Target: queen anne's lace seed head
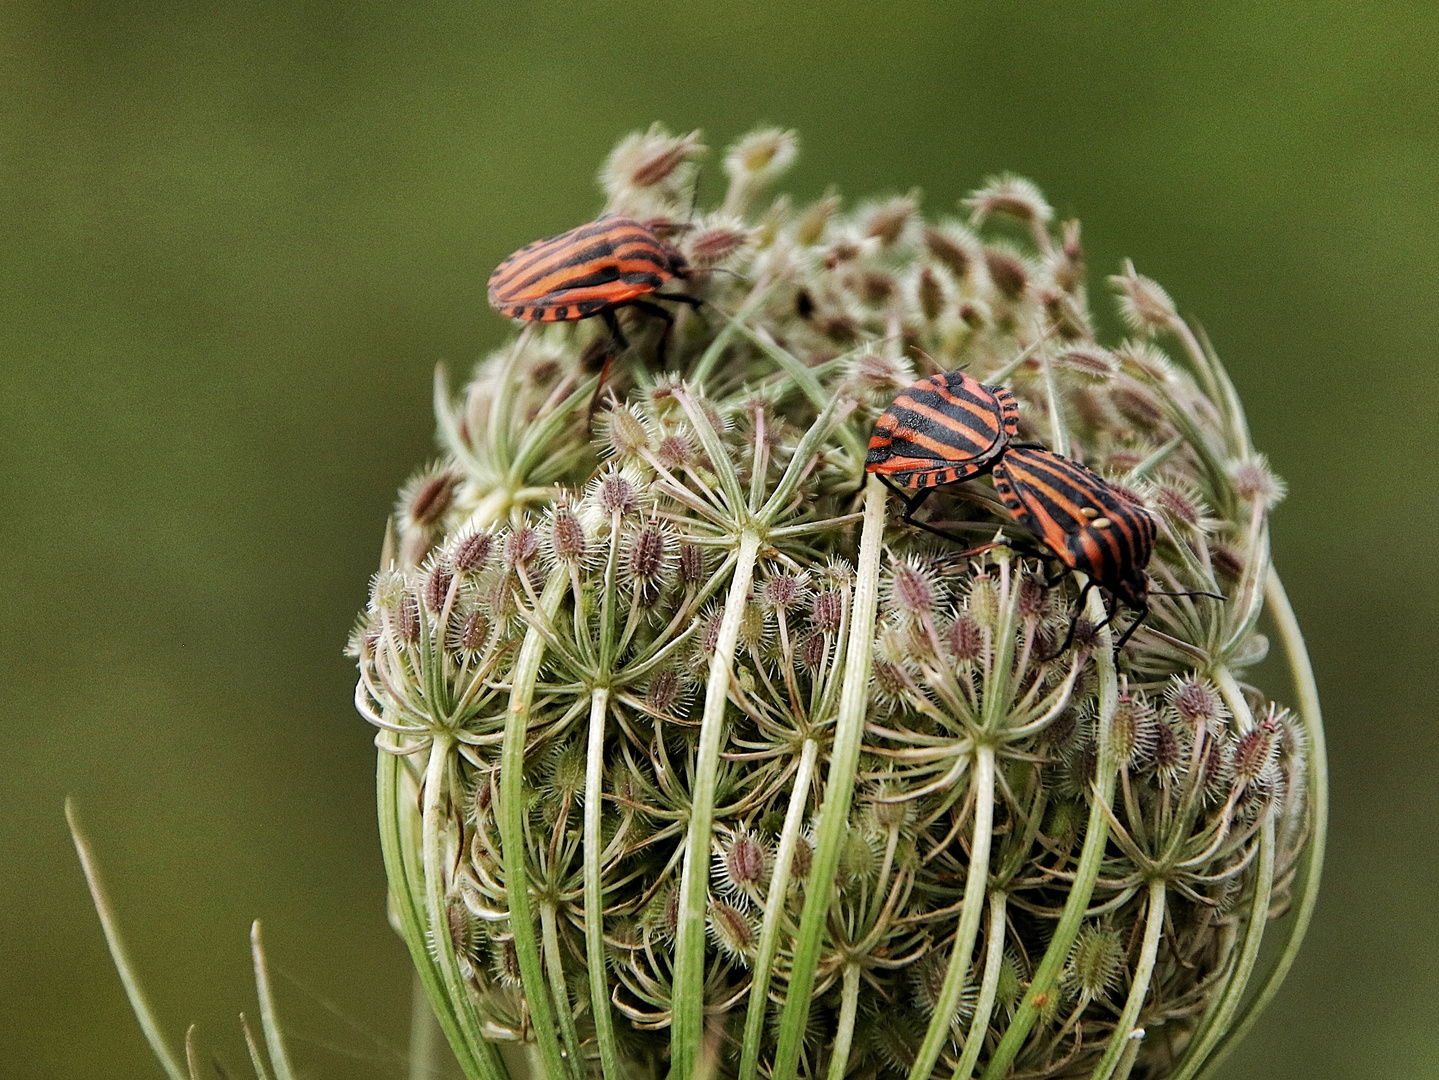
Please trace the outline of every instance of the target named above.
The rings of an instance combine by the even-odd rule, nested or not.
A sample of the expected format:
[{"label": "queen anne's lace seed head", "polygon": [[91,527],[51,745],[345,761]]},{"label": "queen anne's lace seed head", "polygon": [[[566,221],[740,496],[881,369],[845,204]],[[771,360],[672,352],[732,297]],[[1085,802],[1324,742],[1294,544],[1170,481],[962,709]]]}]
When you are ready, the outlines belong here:
[{"label": "queen anne's lace seed head", "polygon": [[[1268,640],[1253,628],[1270,570],[1265,517],[1285,492],[1246,429],[1217,360],[1161,287],[1126,264],[1113,279],[1128,341],[1098,333],[1078,221],[1062,223],[1034,184],[1007,174],[990,179],[962,205],[969,221],[936,218],[917,192],[853,205],[832,192],[809,204],[768,193],[797,152],[792,131],[756,130],[723,153],[723,206],[694,205],[702,141],[657,126],[624,139],[600,172],[607,212],[636,219],[675,258],[671,329],[642,312],[621,312],[622,352],[599,317],[537,321],[479,365],[461,394],[439,387],[441,459],[405,484],[371,593],[348,644],[363,672],[356,698],[382,749],[382,821],[399,821],[396,896],[439,896],[441,929],[431,932],[424,904],[396,906],[407,935],[455,961],[442,983],[454,1016],[478,1018],[484,1038],[526,1040],[548,1069],[661,1080],[686,1038],[719,1076],[739,1074],[752,978],[770,972],[755,1001],[789,1001],[809,931],[816,966],[806,1022],[773,1006],[750,1050],[761,1074],[885,1076],[955,1071],[1055,1080],[1113,1065],[1163,1080],[1223,1013],[1250,931],[1295,901],[1316,805],[1310,731],[1259,688]],[[1131,584],[1150,609],[1118,657],[1112,647],[1139,612],[1069,570],[1103,562],[1066,544],[1105,541],[1097,510],[1083,538],[1022,527],[985,473],[921,493],[894,476],[919,530],[888,493],[879,518],[865,463],[876,418],[921,375],[961,370],[1016,397],[1016,440],[1063,448],[1153,515],[1157,542]],[[1165,1034],[1131,1042],[1115,1022],[1143,980],[1135,1023]],[[980,808],[993,820],[987,866],[976,859]],[[799,1061],[777,1063],[779,1030],[797,1034]],[[517,886],[532,900],[529,926],[509,922]],[[1158,882],[1164,883],[1160,934],[1145,935]],[[574,1005],[539,1026],[534,1003]],[[981,986],[995,988],[987,1016],[973,1014]]]}]

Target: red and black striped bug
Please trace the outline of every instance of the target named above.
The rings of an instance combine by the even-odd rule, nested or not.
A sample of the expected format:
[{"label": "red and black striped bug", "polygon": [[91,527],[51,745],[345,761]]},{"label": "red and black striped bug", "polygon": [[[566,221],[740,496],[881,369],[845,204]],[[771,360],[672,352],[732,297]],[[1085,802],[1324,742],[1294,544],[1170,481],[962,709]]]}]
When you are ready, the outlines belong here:
[{"label": "red and black striped bug", "polygon": [[[1096,585],[1136,612],[1136,619],[1125,629],[1114,647],[1117,653],[1148,615],[1150,590],[1145,570],[1152,555],[1157,532],[1155,518],[1126,491],[1107,481],[1083,465],[1041,447],[1012,443],[991,470],[995,491],[1015,518],[1039,539],[1068,570],[1082,572],[1087,576],[1064,642],[1053,655],[1063,653],[1071,644],[1087,591]],[[1204,592],[1162,595],[1201,595],[1223,600],[1223,595]],[[1101,625],[1111,621],[1118,607]]]},{"label": "red and black striped bug", "polygon": [[1018,405],[1007,387],[982,384],[960,370],[921,378],[900,393],[878,419],[869,442],[865,469],[879,476],[904,502],[903,522],[952,540],[947,532],[915,519],[914,514],[938,486],[968,480],[993,468],[1018,430]]},{"label": "red and black striped bug", "polygon": [[[507,317],[537,322],[573,321],[598,316],[604,320],[618,351],[629,347],[615,314],[622,307],[633,307],[666,323],[656,354],[662,365],[674,315],[648,298],[679,301],[697,309],[705,301],[682,293],[661,294],[657,291],[672,279],[687,279],[691,269],[680,250],[661,239],[650,226],[628,217],[606,214],[592,222],[529,245],[512,254],[497,267],[488,281],[488,302]],[[606,372],[613,357],[606,358]]]}]

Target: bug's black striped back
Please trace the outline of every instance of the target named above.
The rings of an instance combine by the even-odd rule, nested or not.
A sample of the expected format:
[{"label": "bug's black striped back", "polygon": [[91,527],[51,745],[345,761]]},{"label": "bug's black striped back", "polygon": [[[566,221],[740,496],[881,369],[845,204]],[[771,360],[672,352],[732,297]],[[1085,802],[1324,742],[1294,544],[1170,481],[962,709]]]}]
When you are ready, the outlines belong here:
[{"label": "bug's black striped back", "polygon": [[650,228],[629,217],[605,216],[552,238],[538,241],[514,253],[497,267],[487,284],[490,303],[509,317],[550,322],[585,318],[655,291],[685,269],[685,261],[675,248],[661,241]]},{"label": "bug's black striped back", "polygon": [[1010,446],[993,469],[994,487],[1005,505],[1021,523],[1043,541],[1067,567],[1086,573],[1132,607],[1144,608],[1148,584],[1143,572],[1151,557],[1157,530],[1153,517],[1128,494],[1084,466],[1045,449]]},{"label": "bug's black striped back", "polygon": [[997,459],[1018,429],[1018,406],[1008,388],[981,384],[963,372],[957,371],[921,378],[899,394],[877,421],[869,443],[865,469],[889,477],[908,487],[927,488],[966,479],[982,473]]}]

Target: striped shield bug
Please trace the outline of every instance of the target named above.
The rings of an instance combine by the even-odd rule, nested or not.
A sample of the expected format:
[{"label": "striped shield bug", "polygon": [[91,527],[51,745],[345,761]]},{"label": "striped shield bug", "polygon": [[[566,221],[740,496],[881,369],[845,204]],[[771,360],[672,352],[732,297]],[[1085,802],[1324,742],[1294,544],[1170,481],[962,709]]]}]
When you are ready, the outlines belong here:
[{"label": "striped shield bug", "polygon": [[507,317],[537,322],[573,321],[598,316],[603,319],[618,351],[629,347],[615,313],[622,307],[633,307],[665,322],[657,352],[662,365],[674,315],[648,298],[679,301],[697,309],[704,301],[682,293],[660,294],[658,290],[673,279],[687,279],[691,270],[682,252],[659,237],[653,227],[632,218],[606,214],[592,222],[529,245],[512,254],[497,267],[488,281],[488,302]]},{"label": "striped shield bug", "polygon": [[[1053,655],[1057,656],[1070,646],[1087,591],[1096,585],[1137,613],[1114,646],[1117,653],[1148,615],[1150,590],[1145,570],[1152,555],[1157,532],[1155,518],[1131,495],[1081,464],[1032,444],[1011,444],[992,470],[994,488],[1007,509],[1052,552],[1068,571],[1080,571],[1088,577],[1064,642]],[[1183,595],[1202,595],[1224,600],[1220,594],[1196,592]]]},{"label": "striped shield bug", "polygon": [[876,474],[904,501],[903,522],[952,540],[948,533],[913,518],[915,513],[936,487],[979,476],[993,468],[1017,430],[1019,415],[1017,403],[1007,387],[982,384],[960,370],[921,378],[900,393],[878,419],[868,445],[865,470]]}]

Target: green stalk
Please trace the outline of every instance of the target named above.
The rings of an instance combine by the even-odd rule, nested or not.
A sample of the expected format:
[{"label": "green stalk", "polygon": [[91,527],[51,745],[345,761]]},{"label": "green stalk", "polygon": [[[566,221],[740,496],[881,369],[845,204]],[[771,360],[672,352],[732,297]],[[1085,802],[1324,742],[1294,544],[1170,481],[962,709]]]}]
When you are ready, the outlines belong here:
[{"label": "green stalk", "polygon": [[960,1059],[952,1075],[953,1080],[970,1080],[978,1056],[982,1049],[996,998],[1000,972],[1002,967],[1006,920],[1007,895],[1001,888],[990,892],[989,903],[990,911],[986,958],[979,995]]},{"label": "green stalk", "polygon": [[1201,1069],[1213,1065],[1208,1060],[1210,1053],[1227,1032],[1244,993],[1249,976],[1256,963],[1268,916],[1274,873],[1274,820],[1272,811],[1266,815],[1260,834],[1258,876],[1248,925],[1246,929],[1239,959],[1229,978],[1220,1003],[1208,1020],[1208,1026],[1195,1036],[1178,1068],[1172,1075],[1172,1080],[1191,1080]]},{"label": "green stalk", "polygon": [[[1099,676],[1099,741],[1095,781],[1084,844],[1071,890],[1055,931],[1016,1014],[982,1075],[982,1080],[1002,1080],[1037,1019],[1041,1005],[1040,998],[1058,993],[1059,977],[1092,896],[1109,834],[1107,809],[1113,800],[1117,768],[1112,748],[1110,726],[1118,701],[1118,685],[1111,645],[1111,633],[1103,629],[1094,657]],[[1094,590],[1089,597],[1089,616],[1097,623],[1105,617],[1103,602]]]},{"label": "green stalk", "polygon": [[745,1024],[739,1080],[755,1080],[769,993],[770,978],[793,860],[803,824],[805,808],[818,754],[818,745],[814,739],[807,739],[804,743],[781,835],[754,964]]},{"label": "green stalk", "polygon": [[[1189,1080],[1208,1064],[1209,1054],[1227,1032],[1242,999],[1250,976],[1257,961],[1268,918],[1275,864],[1275,841],[1274,810],[1266,810],[1260,833],[1258,857],[1258,875],[1239,957],[1214,1008],[1204,1019],[1172,1076],[1172,1080]],[[1239,685],[1227,667],[1220,665],[1213,671],[1216,681],[1241,733],[1253,729],[1255,724]]]},{"label": "green stalk", "polygon": [[72,797],[66,797],[65,814],[72,836],[112,958],[134,1013],[152,1051],[171,1080],[187,1080],[186,1075],[173,1055],[150,1008],[142,987],[133,969],[113,915],[112,909],[87,839],[81,830]]},{"label": "green stalk", "polygon": [[556,910],[553,903],[546,901],[540,903],[543,956],[552,994],[572,1076],[578,1077],[583,1075],[583,1065],[579,1048],[579,1042],[561,957],[561,947],[557,931]]},{"label": "green stalk", "polygon": [[1266,597],[1286,650],[1309,751],[1307,790],[1313,833],[1310,839],[1303,888],[1283,950],[1257,993],[1246,1003],[1235,1024],[1216,1047],[1200,1078],[1204,1080],[1221,1064],[1239,1041],[1244,1037],[1279,990],[1295,960],[1310,923],[1317,898],[1326,847],[1328,807],[1327,758],[1319,699],[1311,664],[1299,625],[1279,576],[1271,564],[1266,583]]},{"label": "green stalk", "polygon": [[277,1080],[295,1080],[279,1024],[266,966],[259,920],[254,920],[251,930],[251,947],[255,981],[260,1008],[261,1024],[270,1060]]},{"label": "green stalk", "polygon": [[[424,872],[415,862],[419,817],[412,794],[403,791],[403,763],[397,755],[382,750],[377,761],[377,797],[381,846],[400,932],[410,950],[412,961],[439,1023],[465,1076],[471,1080],[507,1080],[509,1074],[493,1045],[483,1038],[476,1017],[455,1013],[458,1002],[449,996],[438,963],[428,947],[424,899]],[[397,735],[386,731],[382,736],[387,747],[398,748]]]},{"label": "green stalk", "polygon": [[864,517],[843,681],[823,805],[819,814],[816,850],[796,941],[789,987],[780,1024],[775,1061],[771,1074],[774,1080],[790,1080],[796,1073],[803,1030],[808,1016],[826,916],[834,895],[834,882],[847,825],[866,712],[878,600],[880,552],[885,520],[885,488],[873,474],[866,480]]},{"label": "green stalk", "polygon": [[[447,998],[463,1011],[457,1017],[471,1054],[483,1074],[501,1075],[497,1051],[480,1035],[480,1023],[474,1012],[466,983],[460,972],[450,938],[444,879],[445,855],[441,838],[442,798],[454,743],[453,736],[445,732],[432,733],[421,811],[421,847],[423,870],[425,922]],[[278,1080],[287,1080],[267,1023],[266,1036]]]},{"label": "green stalk", "polygon": [[[532,699],[545,648],[542,634],[532,625],[525,636],[513,670],[511,693],[502,748],[499,793],[499,819],[510,927],[545,1080],[559,1080],[568,1073],[557,1033],[529,905],[527,851],[524,828],[523,783],[526,744]],[[570,584],[565,574],[552,574],[541,597],[542,617],[552,620]]]},{"label": "green stalk", "polygon": [[850,964],[845,967],[842,981],[841,1008],[827,1076],[828,1080],[843,1080],[848,1063],[855,1025],[861,970],[858,964]]},{"label": "green stalk", "polygon": [[945,1042],[951,1036],[954,1018],[967,975],[984,903],[984,893],[989,873],[989,857],[993,831],[993,815],[995,780],[995,752],[993,746],[977,747],[972,781],[976,795],[973,838],[960,919],[949,963],[934,1012],[909,1074],[909,1080],[927,1080],[932,1074]]},{"label": "green stalk", "polygon": [[409,1053],[409,1080],[431,1080],[439,1071],[441,1030],[438,1026],[434,1012],[429,1003],[422,980],[417,971],[412,980],[412,1002]]},{"label": "green stalk", "polygon": [[607,1080],[623,1080],[615,1037],[608,987],[603,928],[601,805],[602,796],[604,735],[610,692],[608,688],[596,688],[592,693],[586,765],[586,782],[584,800],[584,910],[586,953],[592,1008],[603,1076]]},{"label": "green stalk", "polygon": [[689,1080],[697,1067],[703,1032],[704,948],[714,804],[720,752],[725,733],[724,716],[740,629],[761,541],[757,533],[746,529],[742,534],[707,683],[695,768],[694,784],[681,880],[672,997],[671,1064],[673,1080]]},{"label": "green stalk", "polygon": [[1136,1032],[1136,1024],[1146,998],[1155,965],[1162,933],[1166,904],[1166,886],[1164,880],[1156,878],[1149,883],[1148,909],[1139,962],[1135,972],[1127,1000],[1105,1054],[1092,1073],[1090,1080],[1109,1080],[1129,1042],[1142,1040],[1143,1034]]}]

